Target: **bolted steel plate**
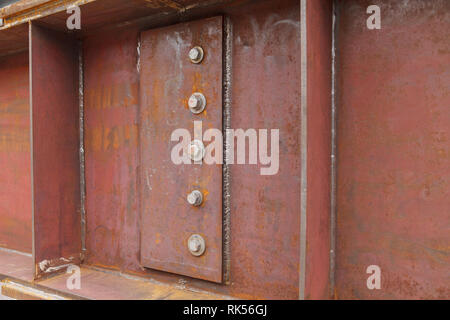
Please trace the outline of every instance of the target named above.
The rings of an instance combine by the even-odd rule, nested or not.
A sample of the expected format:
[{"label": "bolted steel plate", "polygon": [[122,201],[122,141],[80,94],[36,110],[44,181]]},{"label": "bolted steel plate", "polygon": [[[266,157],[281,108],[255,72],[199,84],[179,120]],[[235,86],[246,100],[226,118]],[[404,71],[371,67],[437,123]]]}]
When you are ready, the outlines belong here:
[{"label": "bolted steel plate", "polygon": [[[192,141],[202,139],[202,135],[207,129],[214,128],[222,131],[222,16],[141,32],[140,83],[141,107],[140,116],[140,145],[141,161],[140,168],[141,202],[141,263],[145,267],[217,282],[222,282],[222,164],[207,164],[200,159],[203,151],[198,145],[194,145],[191,152],[195,152],[197,156],[187,157],[189,163],[180,164],[171,157],[173,151],[180,142],[188,144]],[[202,105],[193,112],[189,106],[189,99],[195,93],[201,93],[207,101],[206,106]],[[204,241],[205,249],[196,251],[202,254],[192,253],[193,244],[189,245],[189,239],[194,235],[199,235]],[[200,191],[204,199],[198,206],[188,203],[187,196],[194,190]],[[170,139],[177,131],[184,130],[190,133],[190,141],[184,141],[180,138]],[[191,49],[201,46],[203,55],[201,61],[192,61],[193,55]],[[194,121],[203,128],[195,131],[200,135],[194,136]],[[206,148],[209,143],[203,141]]]}]

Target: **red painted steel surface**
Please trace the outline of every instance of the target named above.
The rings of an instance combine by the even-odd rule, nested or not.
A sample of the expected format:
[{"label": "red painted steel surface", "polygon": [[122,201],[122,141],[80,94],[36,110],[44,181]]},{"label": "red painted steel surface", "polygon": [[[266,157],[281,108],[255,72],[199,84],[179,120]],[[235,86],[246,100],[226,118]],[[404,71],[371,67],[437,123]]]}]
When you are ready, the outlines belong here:
[{"label": "red painted steel surface", "polygon": [[[378,299],[421,299],[438,298],[447,299],[450,295],[449,260],[450,166],[449,130],[450,118],[449,74],[450,26],[450,1],[429,1],[411,0],[405,5],[400,1],[349,1],[341,1],[340,8],[338,42],[339,59],[338,70],[338,187],[337,298]],[[366,7],[371,4],[378,4],[381,10],[381,30],[367,30],[366,25]],[[381,269],[381,290],[368,290],[366,267],[377,264]]]},{"label": "red painted steel surface", "polygon": [[[179,128],[189,130],[191,140],[202,139],[203,132],[210,128],[221,130],[222,126],[222,16],[141,32],[141,76],[140,80],[141,106],[140,150],[141,160],[140,172],[141,198],[141,263],[147,267],[217,282],[222,281],[222,164],[208,164],[203,161],[201,164],[174,164],[171,158],[172,150],[179,141],[171,141],[172,133]],[[188,98],[195,92],[201,92],[206,98],[207,104],[205,110],[199,114],[193,114],[188,107]],[[201,234],[206,244],[206,251],[200,256],[193,256],[188,249],[188,238],[194,234]],[[197,208],[187,202],[186,197],[192,190],[200,190],[204,196],[203,204]],[[189,52],[195,45],[203,48],[205,55],[201,63],[195,64],[189,60]],[[200,121],[203,128],[198,137],[194,137],[194,121]],[[221,152],[223,147],[219,142]]]},{"label": "red painted steel surface", "polygon": [[28,51],[12,56],[0,57],[0,191],[0,246],[29,253],[32,251],[32,223],[31,194],[31,173],[29,101]]},{"label": "red painted steel surface", "polygon": [[67,264],[68,260],[75,262],[80,260],[81,245],[79,155],[79,149],[78,60],[76,44],[72,37],[45,29],[33,24],[30,28],[31,41],[32,103],[33,157],[34,229],[36,275],[40,276],[50,270],[49,267],[61,264]]},{"label": "red painted steel surface", "polygon": [[308,56],[307,79],[307,98],[308,118],[307,125],[308,129],[307,156],[308,183],[307,188],[307,242],[305,299],[329,299],[330,235],[330,184],[331,124],[331,76],[332,12],[332,1],[324,0],[308,0],[307,5],[307,46]]},{"label": "red painted steel surface", "polygon": [[[3,278],[4,276],[19,279],[25,281],[32,281],[34,278],[34,266],[33,259],[31,254],[25,254],[13,251],[1,250],[0,248],[0,278]],[[31,209],[30,214],[31,216]],[[30,232],[31,235],[31,229]]]},{"label": "red painted steel surface", "polygon": [[233,60],[232,109],[231,124],[232,128],[256,128],[279,129],[280,140],[279,171],[275,176],[260,176],[259,165],[231,165],[231,267],[232,291],[241,298],[249,298],[296,299],[298,297],[300,212],[300,69],[300,34],[299,1],[278,1],[276,2],[264,2],[247,7],[231,15],[233,27]]},{"label": "red painted steel surface", "polygon": [[138,144],[137,129],[139,101],[137,62],[138,32],[134,30],[124,30],[90,36],[84,41],[86,129],[86,153],[87,263],[153,277],[173,283],[180,281],[186,286],[248,298],[296,299],[298,295],[300,208],[300,49],[299,2],[293,0],[263,1],[254,4],[227,9],[233,26],[233,87],[232,128],[280,129],[280,172],[274,176],[261,176],[257,165],[232,165],[231,256],[231,285],[225,286],[168,274],[149,269],[143,270],[140,265],[140,226],[138,202]]},{"label": "red painted steel surface", "polygon": [[28,45],[28,25],[23,24],[0,31],[0,56],[16,54],[20,52],[27,51]]},{"label": "red painted steel surface", "polygon": [[138,58],[137,46],[139,33],[135,30],[127,30],[86,38],[83,43],[84,48],[83,55],[84,62],[85,92],[84,98],[85,106],[86,191],[87,230],[86,235],[87,263],[136,271],[140,269],[139,256],[140,223],[138,205],[137,173],[138,167],[138,121],[139,99],[139,80],[137,68]]},{"label": "red painted steel surface", "polygon": [[[450,5],[448,1],[343,0],[339,2],[337,50],[339,55],[337,85],[338,119],[338,217],[336,297],[346,299],[449,298],[449,272],[449,155],[448,131],[449,123],[448,68]],[[221,285],[143,268],[141,264],[141,238],[140,201],[146,181],[141,177],[139,122],[140,107],[139,66],[145,69],[144,61],[139,61],[139,30],[131,29],[89,36],[84,42],[86,127],[87,263],[180,283],[188,288],[200,288],[244,298],[298,298],[300,215],[300,51],[299,0],[276,1],[256,1],[252,4],[201,11],[207,15],[228,14],[233,26],[232,128],[280,128],[280,172],[274,176],[260,176],[260,166],[232,165],[231,256],[231,285]],[[36,247],[36,263],[51,261],[37,266],[39,274],[80,252],[79,190],[77,78],[75,45],[69,37],[32,26],[33,149]],[[329,143],[329,106],[330,2],[308,0],[308,173],[306,298],[325,298],[327,290],[329,235],[327,214],[329,201]],[[0,190],[0,246],[31,252],[31,201],[29,150],[27,57],[26,53],[0,58]],[[382,30],[366,29],[367,7],[374,4],[381,7]],[[370,265],[381,266],[382,290],[368,290],[366,268]],[[4,34],[9,46],[0,48],[0,54],[26,47],[24,32]],[[115,7],[114,16],[120,21],[122,13]],[[181,9],[171,0],[167,5],[175,5],[173,12]],[[165,64],[150,71],[160,73]],[[133,8],[123,15],[139,13]],[[96,26],[95,13],[89,24]],[[96,294],[95,286],[86,290]],[[120,280],[112,286],[121,287]]]},{"label": "red painted steel surface", "polygon": [[170,286],[164,283],[151,281],[141,278],[137,278],[131,279],[122,275],[118,272],[101,270],[94,270],[91,268],[81,267],[82,283],[80,290],[72,290],[67,288],[67,282],[72,274],[68,273],[39,281],[39,285],[55,290],[65,294],[73,294],[84,299],[101,300],[207,300],[230,299],[230,297],[219,295],[204,291],[197,291],[185,290],[179,286]]}]

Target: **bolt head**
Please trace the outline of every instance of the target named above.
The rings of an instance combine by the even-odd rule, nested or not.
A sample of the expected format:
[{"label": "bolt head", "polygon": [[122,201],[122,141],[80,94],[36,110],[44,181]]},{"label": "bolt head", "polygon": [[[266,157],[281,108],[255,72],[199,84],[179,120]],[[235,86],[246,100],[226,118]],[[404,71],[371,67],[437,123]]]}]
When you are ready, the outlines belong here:
[{"label": "bolt head", "polygon": [[194,252],[198,252],[200,250],[201,246],[201,244],[199,240],[198,239],[194,239],[189,242],[189,247],[190,251]]},{"label": "bolt head", "polygon": [[200,50],[199,52],[198,48],[192,48],[189,53],[189,58],[192,60],[196,60],[198,59],[200,55]]},{"label": "bolt head", "polygon": [[198,157],[200,153],[200,149],[198,145],[191,145],[190,148],[190,154],[195,158],[197,158]]},{"label": "bolt head", "polygon": [[194,92],[190,97],[188,101],[188,106],[192,113],[197,114],[202,113],[206,106],[206,100],[205,96],[201,93],[197,92]]},{"label": "bolt head", "polygon": [[199,140],[193,140],[189,145],[187,151],[190,158],[195,161],[201,161],[203,158],[205,154],[205,148],[203,142]]},{"label": "bolt head", "polygon": [[203,194],[198,190],[193,190],[187,197],[187,199],[188,203],[194,206],[199,206],[202,204],[203,200]]},{"label": "bolt head", "polygon": [[201,235],[198,234],[194,234],[189,237],[188,242],[188,248],[191,254],[195,256],[200,256],[204,253],[206,248],[206,244],[205,241]]},{"label": "bolt head", "polygon": [[191,194],[190,193],[187,197],[187,200],[189,204],[194,205],[196,202],[196,197]]},{"label": "bolt head", "polygon": [[188,103],[189,107],[193,109],[197,109],[200,105],[201,101],[200,100],[196,95],[192,95],[189,99]]},{"label": "bolt head", "polygon": [[189,58],[191,61],[191,62],[196,64],[200,63],[203,59],[204,54],[203,49],[199,46],[194,46],[189,52]]}]

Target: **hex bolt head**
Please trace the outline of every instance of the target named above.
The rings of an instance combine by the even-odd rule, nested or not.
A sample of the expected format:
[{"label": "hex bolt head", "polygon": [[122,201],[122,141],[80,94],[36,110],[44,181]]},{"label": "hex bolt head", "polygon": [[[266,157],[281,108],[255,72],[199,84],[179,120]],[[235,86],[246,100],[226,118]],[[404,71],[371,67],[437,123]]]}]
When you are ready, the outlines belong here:
[{"label": "hex bolt head", "polygon": [[188,203],[194,206],[199,206],[202,204],[203,200],[203,196],[202,192],[198,190],[193,190],[187,197],[187,199]]},{"label": "hex bolt head", "polygon": [[191,254],[195,256],[201,256],[205,252],[206,246],[205,240],[204,240],[202,236],[197,234],[194,234],[189,237],[188,242],[188,248]]},{"label": "hex bolt head", "polygon": [[205,148],[203,142],[199,140],[194,140],[189,144],[188,149],[188,154],[190,158],[194,161],[201,161],[203,158],[205,154]]},{"label": "hex bolt head", "polygon": [[190,59],[192,63],[198,64],[203,60],[204,54],[202,47],[198,46],[194,46],[189,52],[189,59]]},{"label": "hex bolt head", "polygon": [[206,106],[206,99],[204,95],[201,93],[197,92],[192,94],[188,101],[188,105],[191,112],[195,114],[197,114],[202,113]]}]

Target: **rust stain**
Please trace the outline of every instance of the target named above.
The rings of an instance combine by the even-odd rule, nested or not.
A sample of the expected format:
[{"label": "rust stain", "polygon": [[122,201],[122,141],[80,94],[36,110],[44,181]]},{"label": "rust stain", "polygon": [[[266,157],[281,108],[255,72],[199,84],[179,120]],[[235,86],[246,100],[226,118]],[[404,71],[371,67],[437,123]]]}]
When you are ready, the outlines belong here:
[{"label": "rust stain", "polygon": [[100,127],[94,127],[86,132],[86,147],[87,151],[91,152],[108,151],[114,151],[126,147],[136,147],[138,144],[138,128],[137,124],[133,125],[126,124],[128,125],[115,126],[110,128]]},{"label": "rust stain", "polygon": [[129,83],[131,82],[122,82],[111,85],[103,85],[98,88],[90,88],[85,91],[85,100],[86,108],[89,109],[103,110],[113,108],[126,108],[136,106],[138,103],[138,94],[139,86],[137,82]]}]

